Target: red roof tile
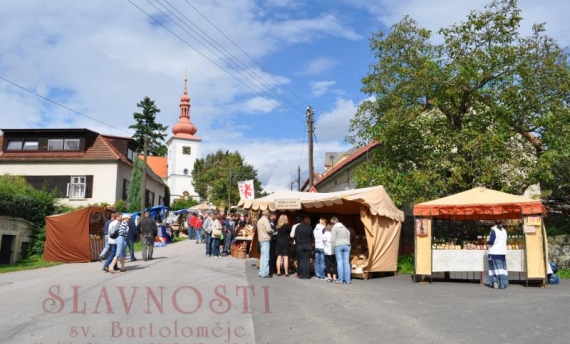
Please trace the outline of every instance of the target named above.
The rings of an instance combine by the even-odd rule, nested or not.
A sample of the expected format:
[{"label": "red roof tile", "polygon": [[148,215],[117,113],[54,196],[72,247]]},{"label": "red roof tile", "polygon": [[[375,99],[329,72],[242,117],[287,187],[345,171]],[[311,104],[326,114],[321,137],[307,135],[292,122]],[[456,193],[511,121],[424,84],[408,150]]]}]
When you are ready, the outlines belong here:
[{"label": "red roof tile", "polygon": [[338,162],[334,167],[324,172],[319,180],[314,183],[314,185],[317,185],[324,181],[333,175],[342,168],[360,157],[378,145],[377,141],[372,141],[366,145],[358,149],[352,154],[347,158]]},{"label": "red roof tile", "polygon": [[[147,164],[154,172],[156,174],[160,177],[166,180],[168,171],[167,161],[167,157],[155,156],[147,156]],[[139,155],[139,159],[143,160],[143,156]]]}]

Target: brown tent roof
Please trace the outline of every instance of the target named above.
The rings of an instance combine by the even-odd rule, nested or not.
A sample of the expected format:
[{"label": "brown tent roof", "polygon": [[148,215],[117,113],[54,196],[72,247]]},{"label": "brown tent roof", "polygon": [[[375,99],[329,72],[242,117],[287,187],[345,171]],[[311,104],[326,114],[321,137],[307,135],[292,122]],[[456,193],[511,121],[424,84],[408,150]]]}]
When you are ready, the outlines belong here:
[{"label": "brown tent roof", "polygon": [[546,209],[540,200],[529,199],[523,196],[519,196],[481,187],[476,188],[453,195],[415,205],[413,210],[414,216],[435,217],[462,220],[480,219],[484,220],[499,219],[520,218],[524,215],[542,214],[546,214]]}]

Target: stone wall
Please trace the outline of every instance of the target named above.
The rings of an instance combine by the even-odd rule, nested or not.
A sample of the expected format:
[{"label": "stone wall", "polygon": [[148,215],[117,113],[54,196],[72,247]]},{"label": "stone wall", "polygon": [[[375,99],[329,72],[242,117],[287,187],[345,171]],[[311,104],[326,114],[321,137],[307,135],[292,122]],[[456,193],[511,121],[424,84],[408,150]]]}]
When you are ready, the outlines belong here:
[{"label": "stone wall", "polygon": [[558,264],[559,269],[570,269],[570,235],[558,235],[554,236],[548,236],[549,255],[551,260]]},{"label": "stone wall", "polygon": [[[31,247],[33,240],[33,234],[34,224],[24,219],[4,216],[0,216],[0,247],[4,247],[6,250],[10,249],[10,258],[9,263],[14,264],[23,258],[25,250]],[[8,240],[9,235],[11,238],[12,242],[11,247],[2,246],[2,240]]]}]

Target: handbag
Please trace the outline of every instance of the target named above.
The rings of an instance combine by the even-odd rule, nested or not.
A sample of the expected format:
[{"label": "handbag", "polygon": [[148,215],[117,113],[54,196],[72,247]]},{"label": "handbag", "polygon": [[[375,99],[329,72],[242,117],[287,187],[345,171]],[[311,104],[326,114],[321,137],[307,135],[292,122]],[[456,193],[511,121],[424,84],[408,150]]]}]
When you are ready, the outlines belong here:
[{"label": "handbag", "polygon": [[222,235],[222,225],[217,222],[215,222],[214,225],[215,226],[212,232],[212,236],[216,238],[220,238]]},{"label": "handbag", "polygon": [[119,234],[119,229],[117,228],[109,234],[109,238],[114,239],[118,238]]}]

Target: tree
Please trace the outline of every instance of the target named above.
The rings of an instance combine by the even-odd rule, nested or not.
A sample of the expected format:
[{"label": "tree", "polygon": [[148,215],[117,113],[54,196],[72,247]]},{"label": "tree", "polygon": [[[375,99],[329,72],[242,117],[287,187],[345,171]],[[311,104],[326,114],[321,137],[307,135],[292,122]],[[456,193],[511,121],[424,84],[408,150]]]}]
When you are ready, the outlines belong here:
[{"label": "tree", "polygon": [[555,41],[544,34],[544,24],[535,24],[531,36],[521,37],[518,31],[522,18],[516,0],[494,0],[481,11],[472,11],[464,22],[437,31],[443,38],[443,43],[432,43],[432,32],[418,26],[413,19],[406,17],[392,27],[388,34],[380,32],[372,36],[370,45],[377,61],[363,80],[362,91],[374,97],[360,105],[356,115],[351,121],[349,141],[361,145],[375,139],[381,146],[371,161],[356,172],[358,185],[384,184],[397,204],[412,204],[465,190],[475,186],[483,186],[508,192],[521,193],[530,185],[540,181],[542,185],[560,191],[559,185],[569,186],[569,138],[570,118],[568,108],[570,89],[570,77],[567,51],[559,47]]},{"label": "tree", "polygon": [[240,153],[218,150],[216,153],[207,155],[205,159],[197,159],[192,172],[193,184],[195,190],[201,198],[206,199],[219,206],[227,207],[237,204],[240,198],[237,181],[241,181],[253,179],[256,197],[261,196],[261,183],[257,178],[257,172],[252,166],[245,163],[243,158]]},{"label": "tree", "polygon": [[138,153],[133,160],[133,167],[127,193],[127,208],[128,212],[135,212],[141,210],[141,197],[143,197],[142,188],[142,166],[144,162],[138,158]]},{"label": "tree", "polygon": [[144,141],[145,133],[148,137],[148,154],[155,156],[167,156],[167,147],[163,142],[166,135],[166,131],[168,127],[156,122],[156,114],[160,113],[160,109],[157,108],[154,101],[147,96],[136,106],[142,109],[142,113],[135,112],[133,114],[136,124],[130,126],[128,127],[135,130],[133,137],[137,142],[141,148],[144,147]]}]

